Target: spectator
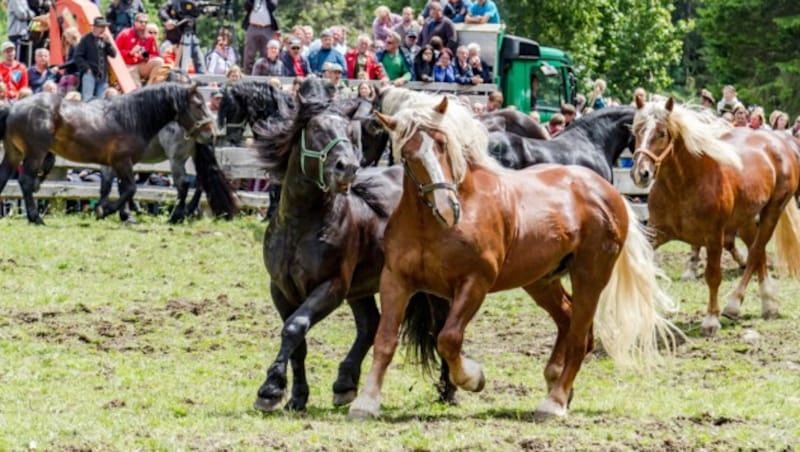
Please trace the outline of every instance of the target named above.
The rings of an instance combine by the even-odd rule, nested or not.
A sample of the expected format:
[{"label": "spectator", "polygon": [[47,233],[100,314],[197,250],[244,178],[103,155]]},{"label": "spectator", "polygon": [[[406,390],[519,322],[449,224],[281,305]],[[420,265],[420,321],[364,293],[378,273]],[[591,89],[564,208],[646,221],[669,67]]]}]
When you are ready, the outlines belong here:
[{"label": "spectator", "polygon": [[735,114],[734,110],[737,105],[744,105],[738,100],[735,88],[731,85],[727,85],[723,87],[722,94],[724,95],[717,105],[717,110],[719,114],[721,114],[726,111],[733,113],[735,118]]},{"label": "spectator", "polygon": [[308,61],[305,57],[302,56],[302,41],[297,38],[291,38],[289,41],[289,46],[281,54],[281,60],[283,64],[284,72],[283,76],[292,77],[305,77],[311,73]]},{"label": "spectator", "polygon": [[[448,18],[452,20],[456,15],[456,10],[452,6],[448,0],[438,0],[443,10],[443,15]],[[428,1],[422,11],[418,19],[418,23],[423,24],[430,16],[430,6],[433,1]]]},{"label": "spectator", "polygon": [[366,75],[366,80],[388,80],[383,72],[382,68],[371,49],[372,42],[368,35],[363,34],[358,37],[357,46],[345,55],[347,74],[347,79],[355,79],[363,71]]},{"label": "spectator", "polygon": [[215,116],[217,115],[224,95],[222,90],[215,90],[211,95],[209,101],[207,105],[211,113]]},{"label": "spectator", "polygon": [[137,14],[146,12],[141,0],[112,0],[106,11],[105,19],[109,22],[112,35],[116,37],[123,30],[134,26],[135,22],[135,18]]},{"label": "spectator", "polygon": [[321,75],[323,70],[323,65],[327,62],[339,64],[341,67],[345,67],[346,63],[343,56],[339,52],[332,48],[333,39],[332,38],[332,33],[329,29],[322,32],[320,36],[320,48],[310,52],[308,59],[310,70],[317,75]]},{"label": "spectator", "polygon": [[647,102],[647,94],[646,90],[642,87],[637,87],[634,91],[632,101],[630,105],[632,106],[636,106],[637,99],[641,100],[642,104]]},{"label": "spectator", "polygon": [[108,85],[108,75],[109,67],[107,58],[117,56],[117,51],[107,33],[108,24],[101,16],[94,20],[91,32],[82,37],[76,49],[74,61],[81,75],[81,99],[87,103],[94,98],[102,96]]},{"label": "spectator", "polygon": [[455,69],[451,63],[452,53],[449,48],[443,48],[434,68],[434,74],[433,72],[434,81],[438,82],[455,83]]},{"label": "spectator", "polygon": [[346,40],[347,31],[346,27],[342,26],[332,26],[331,29],[333,43],[332,47],[336,50],[342,55],[346,55],[349,50]]},{"label": "spectator", "polygon": [[711,92],[706,89],[702,89],[700,94],[701,100],[701,105],[704,109],[708,109],[714,111],[715,100]]},{"label": "spectator", "polygon": [[121,31],[116,37],[116,45],[137,87],[142,86],[142,80],[152,81],[158,70],[165,62],[160,58],[155,36],[149,35],[145,32],[148,21],[147,15],[139,12],[135,17],[134,26]]},{"label": "spectator", "polygon": [[237,65],[232,65],[229,69],[225,75],[226,77],[227,83],[235,83],[243,78],[243,74],[241,68]]},{"label": "spectator", "polygon": [[402,47],[409,56],[412,61],[418,52],[421,46],[417,45],[418,37],[418,33],[413,30],[408,31],[406,34],[405,38],[402,42]]},{"label": "spectator", "polygon": [[607,86],[605,80],[601,79],[595,80],[592,95],[589,101],[589,106],[594,110],[598,110],[606,107],[606,102],[604,98],[604,94]]},{"label": "spectator", "polygon": [[734,127],[747,127],[749,124],[748,112],[747,111],[743,104],[739,103],[733,107],[732,113],[734,117],[733,124]]},{"label": "spectator", "polygon": [[336,63],[326,62],[323,68],[323,77],[330,81],[335,89],[335,98],[345,98],[352,97],[353,93],[342,78],[343,72],[344,70],[342,66]]},{"label": "spectator", "polygon": [[493,0],[475,0],[477,1],[470,6],[467,16],[465,18],[465,23],[478,24],[486,24],[484,23],[496,24],[500,24],[500,18],[498,10]]},{"label": "spectator", "polygon": [[109,99],[120,95],[119,91],[115,88],[114,87],[110,87],[105,90],[103,96],[105,99]]},{"label": "spectator", "polygon": [[79,71],[74,61],[75,50],[81,38],[80,34],[76,27],[69,27],[62,33],[62,54],[66,60],[60,67],[62,72],[58,83],[59,91],[62,95],[77,88],[79,84]]},{"label": "spectator", "polygon": [[467,16],[470,8],[473,4],[468,0],[451,0],[448,2],[450,7],[445,9],[445,16],[450,18],[453,23],[464,23]]},{"label": "spectator", "polygon": [[547,131],[551,137],[554,137],[561,133],[565,126],[565,120],[564,116],[560,113],[555,113],[551,118],[546,127]]},{"label": "spectator", "polygon": [[486,108],[484,104],[479,102],[474,102],[476,103],[472,103],[471,107],[474,114],[476,115],[480,115],[485,113],[486,112]]},{"label": "spectator", "polygon": [[434,60],[437,61],[441,51],[444,47],[444,45],[442,39],[438,36],[433,36],[430,41],[429,44],[434,50]]},{"label": "spectator", "polygon": [[[277,0],[245,0],[244,8],[245,12],[242,25],[245,30],[244,69],[245,73],[251,74],[256,57],[256,53],[260,53],[265,51],[268,42],[272,39],[279,28],[274,14],[277,7]],[[265,52],[262,57],[266,56]]]},{"label": "spectator", "polygon": [[454,66],[456,83],[465,85],[474,84],[478,84],[482,82],[480,75],[474,75],[472,71],[472,67],[469,63],[468,58],[468,49],[464,46],[459,46],[456,53],[456,60]]},{"label": "spectator", "polygon": [[481,49],[479,44],[473,42],[467,45],[470,62],[473,68],[473,74],[480,75],[484,83],[490,83],[492,76],[492,66],[490,65],[481,58]]},{"label": "spectator", "polygon": [[414,19],[414,11],[412,7],[407,6],[402,9],[401,22],[392,29],[401,36],[401,40],[405,42],[407,33],[412,30],[416,32],[418,37],[420,30],[420,26]]},{"label": "spectator", "polygon": [[414,65],[415,79],[420,81],[429,82],[434,81],[433,75],[435,63],[434,54],[434,50],[432,46],[426,45],[416,54],[414,61]]},{"label": "spectator", "polygon": [[503,95],[500,91],[495,90],[490,93],[487,100],[485,107],[485,112],[492,112],[497,110],[501,108],[503,104],[504,100]]},{"label": "spectator", "polygon": [[392,32],[395,27],[403,22],[402,16],[392,13],[388,7],[382,4],[375,9],[375,18],[372,25],[373,31],[373,40],[385,42],[390,32]]},{"label": "spectator", "polygon": [[206,67],[209,74],[223,75],[229,70],[231,66],[237,64],[236,53],[230,45],[231,34],[228,29],[222,28],[218,34],[216,39],[216,43],[213,50],[209,54],[207,58]]},{"label": "spectator", "polygon": [[35,51],[35,61],[34,66],[28,69],[28,79],[29,85],[35,94],[36,93],[42,92],[44,84],[48,81],[56,81],[58,78],[57,68],[50,69],[50,57],[49,50],[44,48],[40,48]]},{"label": "spectator", "polygon": [[301,27],[303,34],[302,40],[303,44],[303,56],[307,58],[312,50],[311,47],[312,42],[314,42],[314,31],[312,26],[308,25],[304,25]]},{"label": "spectator", "polygon": [[363,81],[358,84],[357,91],[357,97],[368,101],[372,102],[375,96],[375,92],[372,85],[364,81]]},{"label": "spectator", "polygon": [[376,60],[382,65],[384,74],[393,85],[400,86],[414,79],[413,72],[413,64],[407,52],[400,47],[400,37],[396,32],[390,31],[386,41],[386,48],[380,51],[376,55]]},{"label": "spectator", "polygon": [[15,47],[20,46],[20,42],[24,40],[28,35],[31,20],[35,17],[35,12],[31,9],[27,0],[8,0],[7,5],[7,32],[9,40]]},{"label": "spectator", "polygon": [[584,113],[583,112],[586,105],[586,99],[584,95],[578,92],[575,96],[576,115],[576,119],[581,117]]},{"label": "spectator", "polygon": [[166,4],[159,10],[158,16],[164,24],[166,40],[162,45],[167,47],[167,41],[176,47],[176,64],[181,70],[201,74],[205,72],[204,59],[200,51],[200,44],[195,33],[195,22],[197,15],[198,7],[193,0],[167,0]]},{"label": "spectator", "polygon": [[789,118],[787,113],[779,110],[775,110],[770,114],[770,118],[769,122],[771,127],[774,131],[785,131],[787,130]]},{"label": "spectator", "polygon": [[279,41],[273,39],[267,43],[266,56],[258,60],[254,66],[253,65],[252,75],[259,76],[268,76],[279,77],[284,75],[285,71],[284,65],[280,58],[280,45]]},{"label": "spectator", "polygon": [[48,80],[43,84],[41,92],[57,94],[59,89],[58,85],[55,81],[51,80]]},{"label": "spectator", "polygon": [[20,89],[28,86],[28,77],[27,68],[23,64],[16,60],[16,48],[15,44],[9,41],[4,41],[0,47],[0,53],[2,53],[2,60],[0,63],[0,80],[6,85],[6,98],[11,101],[16,99]]},{"label": "spectator", "polygon": [[419,41],[421,46],[428,44],[434,36],[440,37],[444,46],[450,49],[452,54],[455,50],[457,46],[457,36],[455,28],[452,21],[443,15],[443,9],[442,5],[439,1],[435,0],[430,2],[429,6],[430,14],[429,18],[422,28]]},{"label": "spectator", "polygon": [[32,89],[28,86],[27,86],[20,89],[17,95],[17,101],[21,100],[34,94]]},{"label": "spectator", "polygon": [[750,115],[749,125],[751,129],[758,130],[763,130],[768,128],[765,125],[765,118],[764,111],[762,107],[757,107],[753,109]]},{"label": "spectator", "polygon": [[566,127],[573,123],[576,117],[576,109],[574,105],[567,103],[561,104],[560,112],[564,119],[564,127]]},{"label": "spectator", "polygon": [[798,116],[795,120],[794,124],[791,130],[792,135],[795,137],[800,138],[800,116]]}]

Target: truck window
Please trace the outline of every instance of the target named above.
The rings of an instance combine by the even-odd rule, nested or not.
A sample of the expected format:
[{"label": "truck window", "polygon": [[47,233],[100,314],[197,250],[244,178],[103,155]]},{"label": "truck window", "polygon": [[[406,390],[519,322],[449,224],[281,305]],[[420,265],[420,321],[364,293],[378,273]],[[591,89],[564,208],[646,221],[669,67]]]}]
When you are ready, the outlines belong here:
[{"label": "truck window", "polygon": [[559,110],[562,103],[561,95],[562,87],[560,73],[558,72],[552,75],[545,75],[537,68],[533,68],[534,72],[531,76],[531,108],[554,110]]}]

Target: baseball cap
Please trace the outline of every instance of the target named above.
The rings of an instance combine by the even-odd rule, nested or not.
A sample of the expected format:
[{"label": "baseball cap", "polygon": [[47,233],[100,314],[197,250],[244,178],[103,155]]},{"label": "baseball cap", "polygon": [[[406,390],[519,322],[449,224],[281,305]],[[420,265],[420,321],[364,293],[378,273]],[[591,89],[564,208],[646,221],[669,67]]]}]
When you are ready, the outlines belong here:
[{"label": "baseball cap", "polygon": [[12,42],[8,41],[4,41],[0,47],[0,52],[4,52],[9,49],[14,48],[15,48],[15,46]]},{"label": "baseball cap", "polygon": [[418,35],[417,31],[413,29],[410,30],[406,32],[406,36],[417,37]]}]

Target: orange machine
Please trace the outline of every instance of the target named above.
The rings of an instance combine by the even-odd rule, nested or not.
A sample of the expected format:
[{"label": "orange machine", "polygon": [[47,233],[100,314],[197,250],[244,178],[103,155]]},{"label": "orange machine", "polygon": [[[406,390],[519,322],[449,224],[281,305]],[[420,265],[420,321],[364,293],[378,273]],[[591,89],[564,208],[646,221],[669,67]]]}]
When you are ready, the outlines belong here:
[{"label": "orange machine", "polygon": [[[93,20],[101,15],[96,5],[89,0],[57,0],[54,7],[50,9],[49,20],[50,52],[51,64],[62,64],[64,59],[61,35],[64,28],[75,26],[82,35],[90,32]],[[118,83],[123,94],[134,90],[136,86],[121,56],[119,54],[114,58],[109,60],[111,73]]]}]

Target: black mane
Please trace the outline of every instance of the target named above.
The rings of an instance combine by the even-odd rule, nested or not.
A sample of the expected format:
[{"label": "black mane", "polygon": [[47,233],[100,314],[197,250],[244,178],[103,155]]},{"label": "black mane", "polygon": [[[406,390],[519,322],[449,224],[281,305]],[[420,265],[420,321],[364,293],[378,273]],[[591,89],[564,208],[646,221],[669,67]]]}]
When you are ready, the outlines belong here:
[{"label": "black mane", "polygon": [[242,80],[235,83],[224,91],[219,113],[220,117],[226,115],[228,108],[234,107],[233,101],[236,108],[245,109],[250,125],[276,114],[283,118],[289,118],[294,108],[294,102],[291,95],[270,84]]},{"label": "black mane", "polygon": [[174,119],[179,112],[188,110],[188,94],[189,86],[176,83],[162,83],[139,89],[127,94],[100,101],[106,103],[103,107],[106,114],[124,130],[139,133],[143,136],[151,137],[167,123]]}]

